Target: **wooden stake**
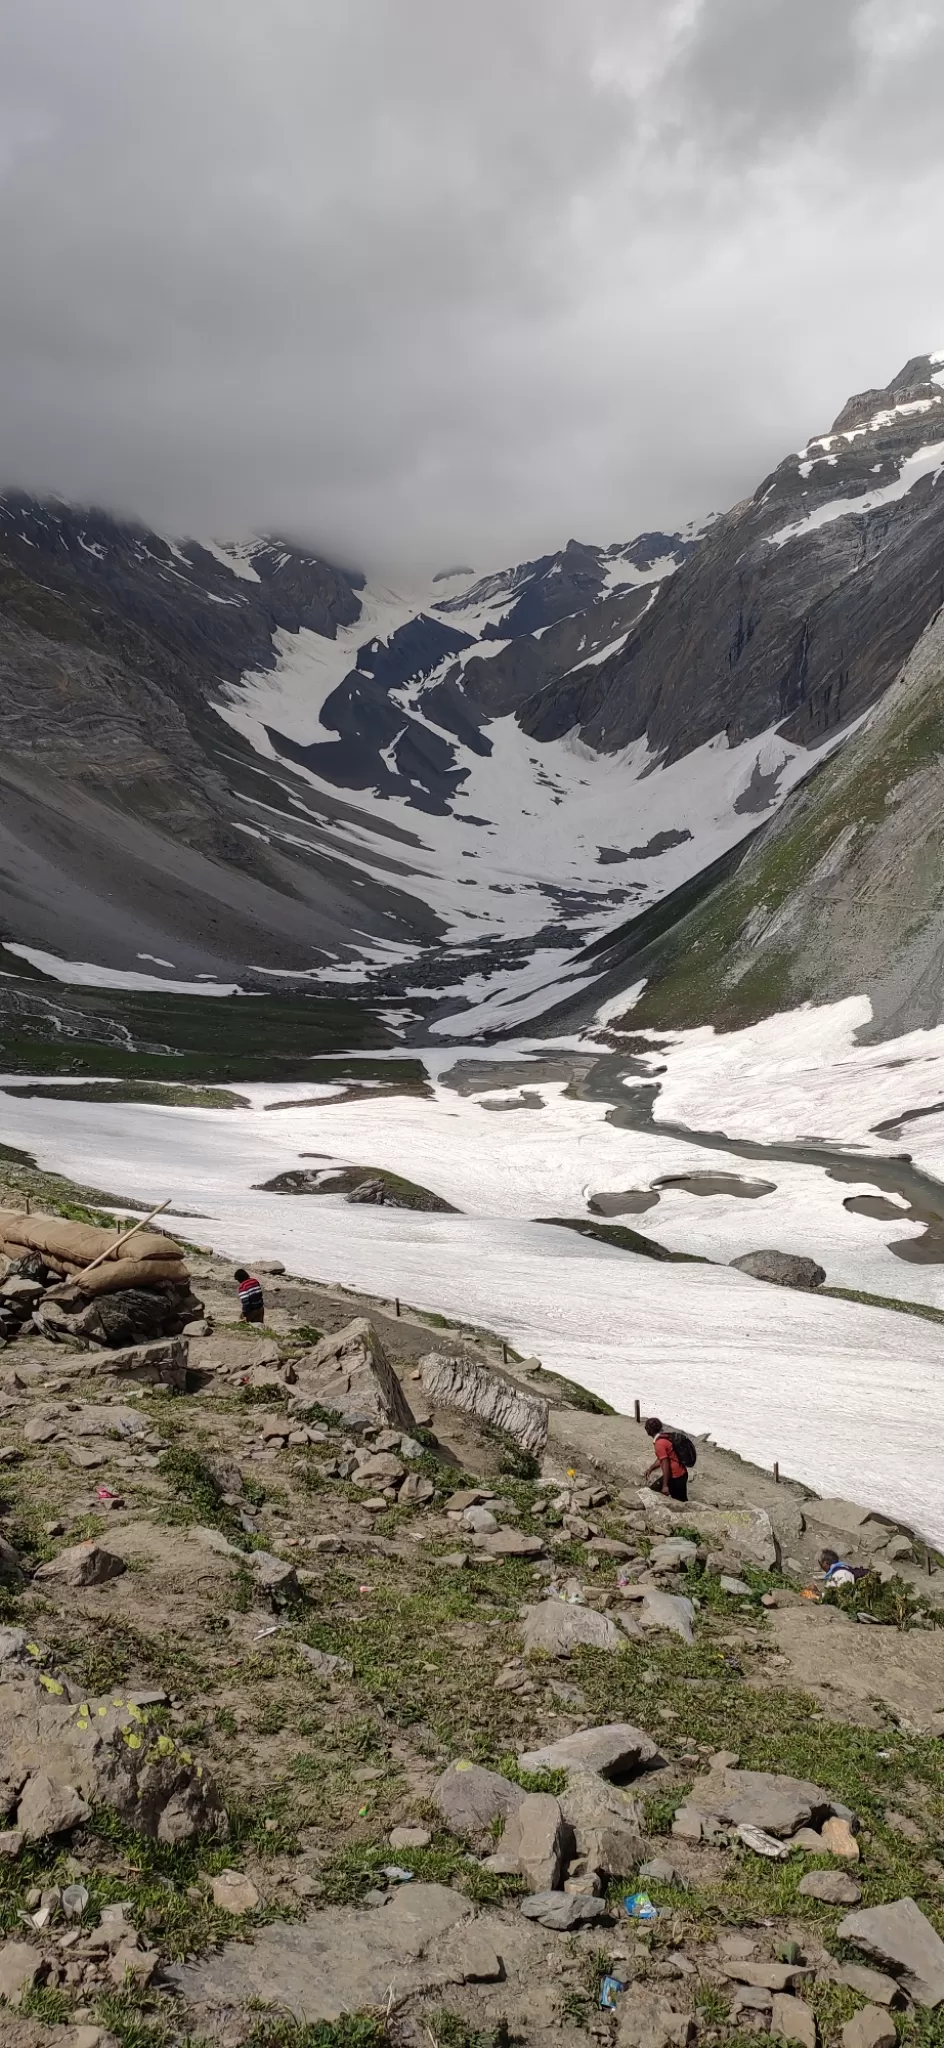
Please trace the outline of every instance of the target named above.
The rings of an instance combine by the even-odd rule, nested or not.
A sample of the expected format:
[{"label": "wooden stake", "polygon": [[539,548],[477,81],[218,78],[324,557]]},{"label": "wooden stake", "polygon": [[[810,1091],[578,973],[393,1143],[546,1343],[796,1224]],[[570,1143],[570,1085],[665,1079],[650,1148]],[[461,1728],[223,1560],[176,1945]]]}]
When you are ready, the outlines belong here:
[{"label": "wooden stake", "polygon": [[169,1207],[172,1198],[168,1198],[135,1224],[132,1228],[124,1232],[117,1240],[69,1282],[77,1286],[88,1275],[109,1259],[116,1251]]},{"label": "wooden stake", "polygon": [[395,1298],[395,1313],[397,1318],[401,1316],[400,1300],[399,1298]]},{"label": "wooden stake", "polygon": [[780,1478],[779,1463],[775,1460],[773,1467],[773,1476],[776,1483],[780,1484]]},{"label": "wooden stake", "polygon": [[507,1349],[507,1344],[503,1339],[502,1346],[502,1359],[503,1363],[507,1363],[507,1358],[508,1354]]},{"label": "wooden stake", "polygon": [[634,1419],[638,1424],[641,1420],[641,1407],[640,1402],[637,1398],[634,1402]]}]

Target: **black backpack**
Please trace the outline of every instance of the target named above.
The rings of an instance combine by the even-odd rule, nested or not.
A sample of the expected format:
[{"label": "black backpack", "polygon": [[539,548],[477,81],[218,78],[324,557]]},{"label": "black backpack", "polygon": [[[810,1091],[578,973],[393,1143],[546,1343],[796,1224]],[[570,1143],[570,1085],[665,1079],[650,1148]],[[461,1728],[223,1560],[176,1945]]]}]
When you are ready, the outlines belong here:
[{"label": "black backpack", "polygon": [[686,1470],[691,1470],[695,1467],[697,1460],[697,1454],[695,1446],[691,1438],[685,1432],[674,1430],[666,1431],[671,1441],[677,1457]]}]

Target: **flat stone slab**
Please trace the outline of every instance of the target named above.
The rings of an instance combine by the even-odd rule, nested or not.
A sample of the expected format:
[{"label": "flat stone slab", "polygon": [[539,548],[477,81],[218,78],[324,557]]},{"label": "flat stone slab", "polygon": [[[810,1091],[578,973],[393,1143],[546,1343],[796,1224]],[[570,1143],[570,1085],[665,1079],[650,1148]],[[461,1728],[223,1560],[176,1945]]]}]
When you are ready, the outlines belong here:
[{"label": "flat stone slab", "polygon": [[525,1609],[523,1639],[525,1652],[539,1651],[550,1657],[568,1657],[573,1648],[584,1645],[611,1651],[624,1649],[626,1639],[610,1617],[590,1607],[548,1599]]},{"label": "flat stone slab", "polygon": [[851,1943],[891,1970],[916,2004],[932,2009],[944,2002],[944,1942],[913,1899],[906,1897],[891,1904],[870,1908],[847,1915],[838,1928],[838,1938]]},{"label": "flat stone slab", "polygon": [[677,1634],[686,1642],[693,1642],[694,1609],[691,1601],[684,1595],[676,1595],[646,1588],[640,1619],[643,1628],[664,1629]]},{"label": "flat stone slab", "polygon": [[793,1835],[802,1827],[830,1814],[834,1803],[829,1792],[812,1783],[780,1774],[723,1768],[696,1782],[686,1803],[698,1813],[714,1815],[736,1827],[746,1825],[782,1839]]},{"label": "flat stone slab", "polygon": [[226,2009],[253,1999],[269,2004],[274,1999],[300,2022],[332,2021],[349,2012],[386,2006],[391,1993],[394,2000],[432,1985],[457,1980],[441,1962],[437,1948],[459,1923],[472,1920],[474,1909],[470,1901],[444,1886],[416,1883],[400,1886],[382,1908],[328,1907],[300,1923],[271,1925],[258,1931],[252,1944],[229,1943],[216,1955],[198,1964],[168,1967],[162,1979],[193,2004]]},{"label": "flat stone slab", "polygon": [[647,1733],[629,1724],[614,1723],[583,1730],[538,1749],[518,1754],[519,1768],[531,1772],[560,1769],[596,1772],[616,1783],[628,1779],[647,1766],[661,1761],[658,1746]]},{"label": "flat stone slab", "polygon": [[533,1455],[540,1455],[545,1449],[548,1431],[549,1405],[547,1400],[493,1369],[469,1359],[430,1353],[419,1362],[422,1381],[427,1396],[435,1405],[456,1408],[475,1415],[479,1420],[509,1436],[522,1448]]},{"label": "flat stone slab", "polygon": [[508,1819],[526,1796],[519,1786],[486,1768],[461,1760],[448,1766],[433,1788],[432,1799],[449,1826],[457,1833],[475,1835],[489,1828],[495,1819]]}]

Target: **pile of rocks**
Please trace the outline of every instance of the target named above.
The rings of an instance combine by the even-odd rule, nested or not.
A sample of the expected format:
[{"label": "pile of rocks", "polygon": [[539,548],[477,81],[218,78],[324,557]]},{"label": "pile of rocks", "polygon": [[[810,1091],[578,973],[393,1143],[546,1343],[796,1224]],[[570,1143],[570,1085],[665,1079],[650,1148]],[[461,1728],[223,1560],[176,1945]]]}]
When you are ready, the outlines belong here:
[{"label": "pile of rocks", "polygon": [[[605,1894],[608,1881],[638,1868],[646,1855],[640,1813],[624,1786],[662,1761],[656,1744],[643,1730],[617,1722],[589,1729],[517,1757],[521,1772],[567,1771],[567,1788],[560,1796],[530,1792],[499,1774],[462,1761],[449,1766],[434,1787],[433,1800],[447,1824],[478,1847],[486,1870],[523,1879],[529,1890],[520,1907],[525,1917],[561,1933],[612,1919]],[[492,1834],[496,1821],[503,1825],[496,1850]]]}]

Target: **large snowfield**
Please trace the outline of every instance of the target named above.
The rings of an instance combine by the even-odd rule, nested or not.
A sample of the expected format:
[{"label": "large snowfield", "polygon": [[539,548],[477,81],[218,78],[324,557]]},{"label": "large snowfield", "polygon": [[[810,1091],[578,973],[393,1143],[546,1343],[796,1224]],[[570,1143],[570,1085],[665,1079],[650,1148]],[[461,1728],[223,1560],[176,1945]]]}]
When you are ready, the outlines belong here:
[{"label": "large snowfield", "polygon": [[[240,1261],[281,1257],[290,1271],[490,1326],[516,1347],[630,1410],[634,1400],[765,1465],[774,1463],[819,1490],[864,1500],[944,1543],[944,1328],[910,1316],[753,1282],[725,1263],[742,1252],[768,1246],[815,1256],[834,1284],[944,1306],[944,1266],[907,1263],[888,1247],[922,1237],[921,1223],[850,1213],[847,1198],[878,1192],[864,1161],[861,1181],[835,1181],[817,1164],[754,1160],[694,1145],[659,1131],[658,1115],[762,1142],[812,1136],[894,1160],[903,1140],[874,1135],[873,1126],[944,1098],[944,1032],[918,1033],[896,1045],[860,1048],[853,1037],[869,1006],[847,1002],[724,1036],[684,1033],[664,1053],[655,1128],[638,1131],[607,1123],[605,1103],[571,1098],[560,1081],[527,1081],[528,1047],[517,1049],[531,1107],[508,1085],[474,1096],[459,1094],[446,1078],[457,1057],[488,1058],[475,1046],[424,1054],[435,1090],[430,1100],[394,1095],[344,1103],[330,1087],[247,1086],[248,1108],[224,1110],[53,1101],[0,1094],[0,1138],[75,1179],[151,1203],[171,1196],[181,1233]],[[774,1184],[761,1196],[662,1189],[656,1206],[622,1220],[666,1245],[724,1263],[662,1265],[534,1219],[586,1215],[590,1193],[647,1189],[662,1177],[707,1173]],[[265,1194],[255,1185],[298,1166],[317,1168],[334,1161],[388,1168],[432,1189],[462,1211],[456,1216],[347,1205],[341,1196]],[[907,1148],[933,1170],[944,1149],[944,1116],[909,1125]]]}]

